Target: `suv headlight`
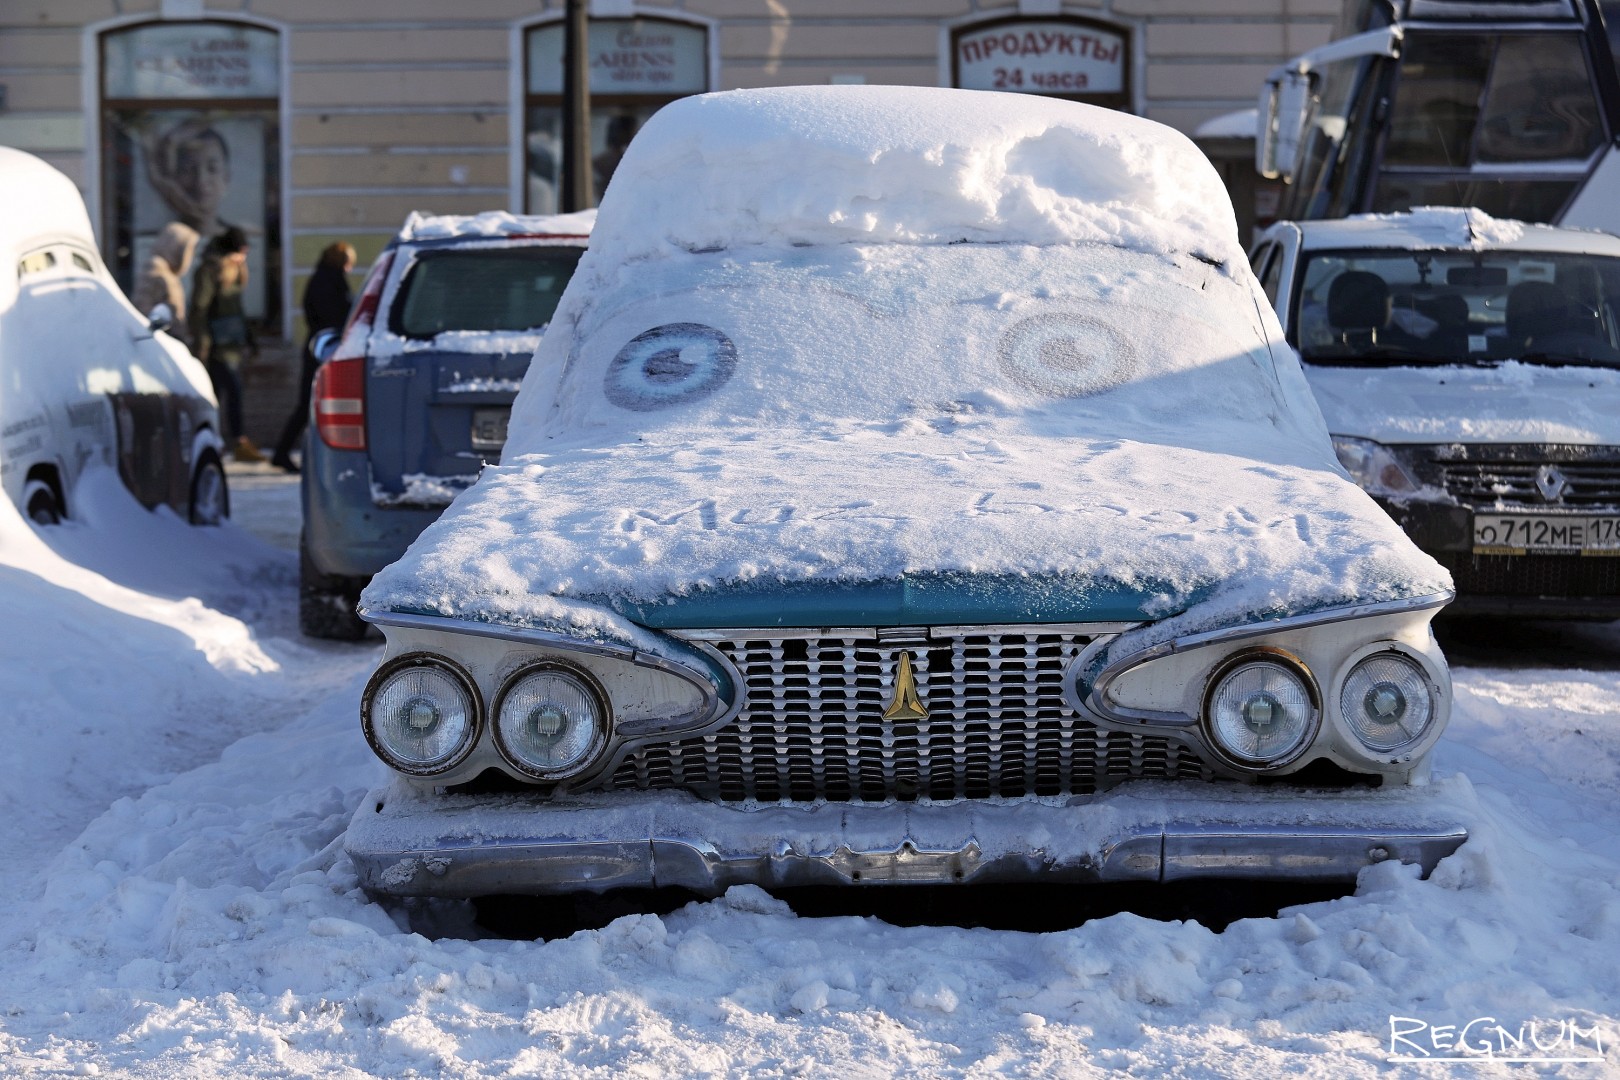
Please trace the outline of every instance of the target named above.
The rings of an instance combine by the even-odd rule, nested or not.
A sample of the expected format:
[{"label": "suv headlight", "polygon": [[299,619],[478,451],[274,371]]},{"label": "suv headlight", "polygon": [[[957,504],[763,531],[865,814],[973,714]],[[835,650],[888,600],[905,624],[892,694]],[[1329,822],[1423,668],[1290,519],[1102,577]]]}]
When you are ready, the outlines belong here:
[{"label": "suv headlight", "polygon": [[1435,702],[1428,675],[1417,662],[1401,653],[1391,651],[1378,653],[1364,659],[1355,666],[1346,678],[1340,694],[1340,708],[1343,719],[1358,739],[1370,749],[1380,753],[1393,752],[1418,741],[1426,734],[1435,714]]},{"label": "suv headlight", "polygon": [[503,688],[496,703],[493,731],[498,752],[518,771],[538,779],[554,780],[569,777],[595,761],[607,739],[606,723],[608,712],[605,695],[585,673],[551,662],[543,662],[516,672]]},{"label": "suv headlight", "polygon": [[1319,720],[1315,689],[1306,673],[1281,653],[1259,650],[1239,654],[1213,674],[1209,686],[1203,715],[1211,743],[1234,764],[1245,769],[1270,769],[1286,763],[1304,751],[1315,735]]},{"label": "suv headlight", "polygon": [[461,762],[477,742],[480,708],[476,689],[469,675],[443,658],[423,653],[410,653],[385,664],[372,676],[362,700],[362,727],[369,744],[384,761],[397,770],[414,775],[428,775],[445,772]]},{"label": "suv headlight", "polygon": [[1371,494],[1392,495],[1404,495],[1419,491],[1419,485],[1387,446],[1368,440],[1333,435],[1332,441],[1338,460],[1358,486]]}]

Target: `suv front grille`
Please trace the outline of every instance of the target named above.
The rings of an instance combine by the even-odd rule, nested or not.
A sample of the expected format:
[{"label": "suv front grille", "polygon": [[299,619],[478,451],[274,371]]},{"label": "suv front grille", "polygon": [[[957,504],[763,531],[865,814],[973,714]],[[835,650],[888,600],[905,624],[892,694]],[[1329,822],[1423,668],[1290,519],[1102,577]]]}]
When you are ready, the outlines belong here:
[{"label": "suv front grille", "polygon": [[1459,595],[1547,597],[1603,597],[1620,595],[1620,558],[1536,553],[1525,555],[1480,555],[1452,552],[1435,552],[1434,557],[1451,572]]},{"label": "suv front grille", "polygon": [[[1024,632],[879,631],[879,637],[800,637],[788,632],[743,631],[736,640],[712,642],[742,672],[746,696],[741,710],[723,729],[711,734],[640,747],[623,761],[607,785],[619,789],[680,788],[731,801],[942,799],[1088,794],[1126,778],[1213,778],[1208,765],[1178,743],[1159,737],[1108,733],[1083,720],[1061,700],[1061,676],[1068,663],[1092,640],[1085,634]],[[920,721],[884,720],[902,651],[910,653],[920,699],[929,715]]]}]

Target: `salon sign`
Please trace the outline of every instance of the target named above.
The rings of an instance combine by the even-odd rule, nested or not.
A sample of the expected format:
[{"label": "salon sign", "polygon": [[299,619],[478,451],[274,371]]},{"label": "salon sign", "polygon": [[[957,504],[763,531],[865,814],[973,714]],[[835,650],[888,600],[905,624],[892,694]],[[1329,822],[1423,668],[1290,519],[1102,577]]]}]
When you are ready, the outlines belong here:
[{"label": "salon sign", "polygon": [[[702,93],[708,89],[708,52],[706,31],[700,27],[663,20],[639,18],[635,19],[592,19],[588,26],[589,82],[592,94],[660,97]],[[531,32],[528,41],[528,92],[532,94],[560,95],[563,91],[564,24],[552,22]]]},{"label": "salon sign", "polygon": [[956,85],[961,88],[1049,94],[1116,94],[1125,91],[1127,41],[1122,34],[1092,25],[1065,21],[1019,20],[960,32],[955,41]]},{"label": "salon sign", "polygon": [[104,39],[104,96],[111,99],[185,99],[276,98],[280,88],[279,40],[275,32],[239,24],[170,22],[151,24],[107,35]]}]

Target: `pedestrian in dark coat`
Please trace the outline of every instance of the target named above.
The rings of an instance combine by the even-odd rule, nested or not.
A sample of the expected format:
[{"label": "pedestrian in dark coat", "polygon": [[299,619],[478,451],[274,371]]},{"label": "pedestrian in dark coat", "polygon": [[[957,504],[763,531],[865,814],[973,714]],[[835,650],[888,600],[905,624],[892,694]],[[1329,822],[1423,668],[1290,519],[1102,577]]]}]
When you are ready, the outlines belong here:
[{"label": "pedestrian in dark coat", "polygon": [[248,278],[246,262],[248,241],[244,231],[232,225],[211,240],[194,275],[188,322],[195,355],[206,365],[220,406],[224,439],[238,461],[263,462],[263,456],[243,432],[241,367],[245,356],[258,350],[245,315],[242,296]]},{"label": "pedestrian in dark coat", "polygon": [[302,355],[301,393],[297,405],[286,421],[271,462],[286,471],[296,473],[300,469],[290,455],[307,427],[313,378],[319,363],[312,350],[313,338],[324,329],[342,329],[354,297],[346,274],[356,265],[355,249],[347,243],[335,242],[324,249],[305,287],[302,300],[307,329]]}]

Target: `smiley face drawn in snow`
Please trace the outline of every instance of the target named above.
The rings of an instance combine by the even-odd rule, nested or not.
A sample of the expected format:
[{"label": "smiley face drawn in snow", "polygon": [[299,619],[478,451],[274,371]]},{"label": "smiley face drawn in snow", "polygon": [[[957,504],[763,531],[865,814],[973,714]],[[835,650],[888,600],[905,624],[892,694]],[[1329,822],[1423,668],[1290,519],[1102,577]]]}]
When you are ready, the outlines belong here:
[{"label": "smiley face drawn in snow", "polygon": [[1037,315],[1018,321],[1003,336],[998,346],[998,361],[1003,372],[1019,384],[1043,394],[1061,397],[1077,397],[1095,394],[1128,381],[1136,361],[1135,350],[1116,328],[1102,320],[1075,313],[1062,312]]},{"label": "smiley face drawn in snow", "polygon": [[696,323],[669,323],[639,333],[619,351],[609,366],[604,385],[605,396],[615,405],[631,411],[648,412],[698,400],[715,392],[732,377],[737,363],[737,347],[724,333],[710,326]]}]

